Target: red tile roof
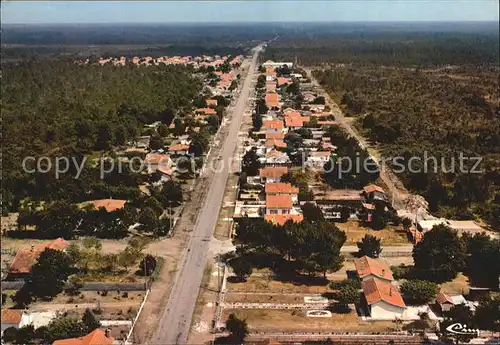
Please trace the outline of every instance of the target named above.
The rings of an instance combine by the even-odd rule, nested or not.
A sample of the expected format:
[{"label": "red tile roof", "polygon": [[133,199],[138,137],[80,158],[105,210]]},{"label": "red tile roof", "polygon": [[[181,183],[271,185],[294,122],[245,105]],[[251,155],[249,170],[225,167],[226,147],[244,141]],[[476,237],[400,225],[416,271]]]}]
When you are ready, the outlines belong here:
[{"label": "red tile roof", "polygon": [[266,93],[265,98],[266,105],[269,107],[278,107],[279,105],[279,95],[276,93]]},{"label": "red tile roof", "polygon": [[383,301],[389,304],[400,307],[405,308],[406,306],[397,287],[393,285],[389,282],[385,281],[375,278],[371,278],[362,282],[362,288],[366,299],[368,304],[370,305],[380,301]]},{"label": "red tile roof", "polygon": [[266,183],[265,186],[265,193],[268,194],[298,194],[299,192],[299,188],[294,187],[289,183],[283,183],[279,182],[281,183]]},{"label": "red tile roof", "polygon": [[197,108],[199,109],[195,109],[195,113],[209,115],[216,115],[217,113],[214,109],[210,108]]},{"label": "red tile roof", "polygon": [[439,292],[436,297],[436,301],[440,304],[448,303],[453,304],[455,304],[454,303],[451,297],[448,295],[442,292]]},{"label": "red tile roof", "polygon": [[56,240],[43,243],[35,245],[31,248],[22,248],[17,251],[16,255],[12,261],[9,268],[9,273],[29,273],[31,270],[31,268],[35,263],[42,252],[47,248],[58,250],[62,250],[69,246],[69,243],[65,240],[61,238],[57,238]]},{"label": "red tile roof", "polygon": [[280,140],[284,139],[284,133],[280,132],[276,132],[278,133],[266,133],[265,135],[266,139],[273,139]]},{"label": "red tile roof", "polygon": [[188,150],[190,146],[186,144],[174,144],[169,147],[168,151],[174,152],[179,151],[186,151]]},{"label": "red tile roof", "polygon": [[393,280],[392,272],[388,266],[380,260],[373,259],[367,256],[362,256],[364,257],[359,258],[354,261],[357,273],[360,278],[363,278],[369,275],[372,275],[389,280]]},{"label": "red tile roof", "polygon": [[367,193],[376,192],[385,193],[384,189],[376,185],[372,184],[365,186],[363,189],[364,192]]},{"label": "red tile roof", "polygon": [[278,77],[277,80],[278,87],[279,87],[286,84],[291,84],[292,82],[293,81],[289,78],[282,77]]},{"label": "red tile roof", "polygon": [[259,174],[261,177],[272,178],[279,178],[288,172],[288,168],[286,167],[266,167],[261,169],[260,170]]},{"label": "red tile roof", "polygon": [[279,225],[282,226],[289,220],[291,220],[296,223],[300,222],[304,219],[302,214],[266,214],[265,216],[265,220],[275,225]]},{"label": "red tile roof", "polygon": [[216,102],[218,102],[217,99],[209,99],[207,100],[206,101],[207,105],[210,106],[217,106],[218,103]]},{"label": "red tile roof", "polygon": [[269,129],[283,129],[283,121],[281,120],[265,120],[267,121],[263,121],[263,124],[264,128]]},{"label": "red tile roof", "polygon": [[1,323],[4,324],[16,324],[18,325],[21,321],[23,310],[21,309],[2,309],[1,312]]},{"label": "red tile roof", "polygon": [[277,139],[268,139],[267,141],[266,139],[265,147],[271,147],[286,148],[287,146],[287,145],[283,140]]},{"label": "red tile roof", "polygon": [[266,152],[266,157],[281,157],[286,156],[286,154],[280,151],[274,149],[272,150],[267,153]]},{"label": "red tile roof", "polygon": [[145,163],[149,165],[166,165],[168,164],[170,160],[170,156],[166,154],[154,153],[148,153],[145,158]]},{"label": "red tile roof", "polygon": [[312,151],[311,156],[316,157],[329,157],[331,156],[331,152],[329,151],[315,151],[317,152],[313,152]]},{"label": "red tile roof", "polygon": [[303,125],[304,120],[302,117],[290,116],[285,116],[285,125],[288,127],[302,127]]},{"label": "red tile roof", "polygon": [[98,200],[94,200],[89,202],[94,206],[95,209],[100,209],[101,207],[105,208],[107,212],[112,212],[123,208],[126,202],[126,200],[113,199],[102,199]]},{"label": "red tile roof", "polygon": [[106,337],[106,335],[104,331],[100,329],[96,329],[85,336],[77,338],[73,338],[57,340],[53,342],[53,345],[110,345],[114,343],[114,338],[110,337]]},{"label": "red tile roof", "polygon": [[293,205],[293,203],[291,195],[287,194],[279,195],[271,194],[267,194],[266,197],[266,208],[275,209],[292,209]]}]

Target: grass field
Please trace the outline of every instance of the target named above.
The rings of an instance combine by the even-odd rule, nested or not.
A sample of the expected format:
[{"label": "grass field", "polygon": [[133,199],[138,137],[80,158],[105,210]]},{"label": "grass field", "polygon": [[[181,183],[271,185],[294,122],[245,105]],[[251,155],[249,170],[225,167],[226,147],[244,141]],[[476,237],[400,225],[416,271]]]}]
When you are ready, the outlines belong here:
[{"label": "grass field", "polygon": [[223,317],[227,318],[229,314],[234,313],[239,317],[246,320],[251,331],[284,331],[282,332],[303,331],[333,332],[337,331],[350,332],[354,331],[361,332],[373,332],[392,331],[396,330],[396,324],[384,321],[378,322],[368,322],[360,320],[354,310],[348,314],[334,314],[329,318],[314,318],[306,317],[304,313],[300,311],[280,310],[244,309],[246,310],[234,309],[224,310]]}]

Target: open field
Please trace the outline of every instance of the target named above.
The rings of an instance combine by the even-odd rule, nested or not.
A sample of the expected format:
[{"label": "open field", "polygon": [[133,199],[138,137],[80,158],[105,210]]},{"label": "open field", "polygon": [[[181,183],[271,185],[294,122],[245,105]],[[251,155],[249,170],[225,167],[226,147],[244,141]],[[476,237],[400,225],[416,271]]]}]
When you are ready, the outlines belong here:
[{"label": "open field", "polygon": [[223,317],[227,318],[229,314],[234,313],[240,318],[247,320],[250,331],[271,331],[295,332],[304,331],[333,332],[337,331],[342,332],[350,332],[354,331],[361,332],[372,332],[395,331],[397,326],[394,323],[385,321],[377,322],[365,322],[360,320],[354,310],[348,314],[335,314],[330,318],[307,318],[304,313],[299,311],[279,310],[257,310],[253,309],[241,310],[234,310],[228,309],[224,310]]},{"label": "open field", "polygon": [[467,277],[461,273],[459,273],[457,277],[453,280],[448,282],[443,283],[441,286],[441,290],[445,293],[453,295],[456,294],[468,294],[469,290],[469,281],[468,277]]},{"label": "open field", "polygon": [[326,284],[316,283],[312,282],[308,284],[303,283],[303,284],[291,282],[285,282],[273,280],[272,276],[264,277],[260,276],[256,277],[251,275],[246,282],[228,282],[227,285],[228,291],[241,292],[257,292],[280,293],[304,293],[319,294],[331,291]]},{"label": "open field", "polygon": [[336,223],[337,226],[346,233],[347,239],[345,244],[348,245],[357,244],[355,243],[359,241],[367,234],[375,236],[381,239],[381,245],[394,245],[409,244],[407,235],[404,231],[402,226],[387,225],[384,229],[380,230],[374,230],[370,228],[362,226],[359,222],[351,220],[345,223]]}]

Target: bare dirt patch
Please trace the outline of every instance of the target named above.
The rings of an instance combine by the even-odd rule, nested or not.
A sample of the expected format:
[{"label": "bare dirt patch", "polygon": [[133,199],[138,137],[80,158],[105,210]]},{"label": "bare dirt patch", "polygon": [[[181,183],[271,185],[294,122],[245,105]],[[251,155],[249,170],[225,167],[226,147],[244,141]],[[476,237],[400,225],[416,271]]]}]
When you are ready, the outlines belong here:
[{"label": "bare dirt patch", "polygon": [[345,223],[336,223],[337,226],[346,233],[347,239],[345,245],[351,245],[355,244],[363,238],[367,234],[372,235],[381,239],[381,245],[397,245],[408,244],[410,243],[408,239],[407,235],[402,226],[398,226],[388,225],[384,229],[380,230],[374,230],[370,228],[364,226],[357,221],[350,220]]}]

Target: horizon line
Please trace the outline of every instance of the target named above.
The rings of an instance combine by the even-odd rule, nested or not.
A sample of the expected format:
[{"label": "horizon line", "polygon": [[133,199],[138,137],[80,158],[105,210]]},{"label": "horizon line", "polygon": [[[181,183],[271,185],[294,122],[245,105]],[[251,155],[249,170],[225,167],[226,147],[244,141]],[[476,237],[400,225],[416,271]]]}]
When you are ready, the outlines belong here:
[{"label": "horizon line", "polygon": [[429,23],[437,24],[441,23],[445,24],[452,23],[499,23],[500,20],[492,19],[487,20],[448,20],[432,21],[420,20],[359,20],[355,21],[349,20],[342,20],[328,21],[324,20],[312,21],[261,21],[189,21],[161,22],[55,22],[51,23],[45,22],[33,22],[25,23],[21,22],[3,23],[1,25],[2,27],[12,25],[34,26],[35,25],[114,25],[166,25],[189,24],[242,24],[240,25],[260,23],[261,24],[284,24],[288,23],[297,24],[325,24],[348,23],[368,23],[372,24],[377,23],[403,23],[401,24],[414,23],[420,24]]}]

